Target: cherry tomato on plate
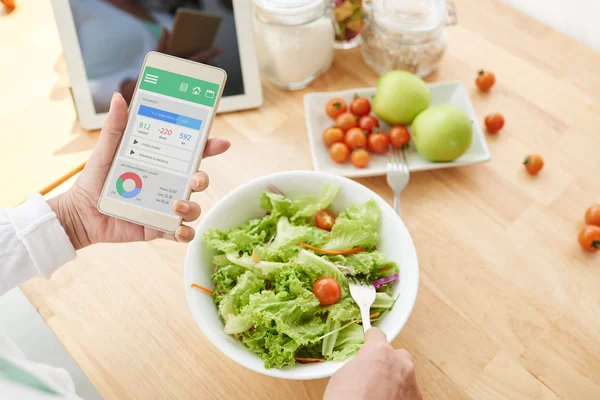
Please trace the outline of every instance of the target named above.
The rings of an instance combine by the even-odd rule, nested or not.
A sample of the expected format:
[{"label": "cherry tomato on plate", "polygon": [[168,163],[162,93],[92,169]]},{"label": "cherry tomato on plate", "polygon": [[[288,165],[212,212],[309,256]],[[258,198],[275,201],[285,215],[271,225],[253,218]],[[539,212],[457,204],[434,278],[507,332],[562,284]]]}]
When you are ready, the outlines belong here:
[{"label": "cherry tomato on plate", "polygon": [[496,80],[495,76],[492,72],[488,71],[480,70],[476,79],[476,84],[478,88],[482,91],[486,92],[495,84],[495,80]]},{"label": "cherry tomato on plate", "polygon": [[585,223],[588,225],[593,225],[600,226],[600,205],[593,205],[586,211],[585,218]]},{"label": "cherry tomato on plate", "polygon": [[579,235],[579,242],[582,248],[587,251],[592,252],[596,252],[600,251],[600,227],[592,225],[588,225],[582,229]]},{"label": "cherry tomato on plate", "polygon": [[368,164],[370,158],[369,154],[366,150],[361,148],[362,149],[357,149],[352,152],[351,156],[351,160],[352,164],[359,168],[365,168]]},{"label": "cherry tomato on plate", "polygon": [[527,156],[523,163],[525,166],[527,170],[531,175],[535,175],[539,173],[539,171],[543,168],[544,164],[543,158],[540,155],[534,154],[532,155]]},{"label": "cherry tomato on plate", "polygon": [[343,130],[344,131],[346,131],[357,126],[357,118],[353,114],[348,112],[344,112],[337,117],[335,122],[337,127]]},{"label": "cherry tomato on plate", "polygon": [[325,130],[322,135],[323,140],[324,144],[328,147],[331,147],[334,143],[339,142],[343,142],[344,138],[344,132],[340,129],[336,127],[330,127]]},{"label": "cherry tomato on plate", "polygon": [[346,102],[340,98],[331,98],[326,105],[326,113],[330,118],[335,119],[342,113],[346,112],[347,108]]},{"label": "cherry tomato on plate", "polygon": [[343,143],[337,143],[333,144],[330,148],[329,153],[332,160],[340,164],[346,162],[350,155],[350,152],[347,146]]},{"label": "cherry tomato on plate", "polygon": [[357,116],[362,116],[367,115],[369,114],[371,109],[371,105],[368,99],[360,97],[355,97],[355,99],[351,102],[350,107],[350,112]]},{"label": "cherry tomato on plate", "polygon": [[330,211],[325,209],[317,211],[315,218],[315,223],[318,228],[323,230],[330,231],[335,223],[336,216]]},{"label": "cherry tomato on plate", "polygon": [[370,115],[364,115],[359,118],[358,123],[358,127],[364,131],[371,132],[374,128],[378,128],[379,126],[379,121],[374,117]]},{"label": "cherry tomato on plate", "polygon": [[344,138],[344,142],[349,149],[350,150],[354,150],[358,148],[362,148],[366,147],[367,142],[367,138],[365,132],[359,128],[350,128],[346,133]]},{"label": "cherry tomato on plate", "polygon": [[384,132],[377,131],[369,135],[368,140],[368,149],[376,154],[384,154],[388,149],[389,141],[388,137]]},{"label": "cherry tomato on plate", "polygon": [[389,132],[389,138],[391,145],[395,148],[400,148],[405,145],[409,142],[411,137],[409,130],[405,126],[401,125],[394,125]]},{"label": "cherry tomato on plate", "polygon": [[319,301],[321,305],[330,305],[336,303],[341,297],[341,288],[338,282],[334,279],[330,277],[322,277],[313,283],[312,291]]},{"label": "cherry tomato on plate", "polygon": [[488,132],[494,134],[501,130],[504,125],[505,120],[504,119],[504,118],[501,114],[497,113],[493,113],[487,116],[486,116],[484,121],[485,123],[486,128]]}]

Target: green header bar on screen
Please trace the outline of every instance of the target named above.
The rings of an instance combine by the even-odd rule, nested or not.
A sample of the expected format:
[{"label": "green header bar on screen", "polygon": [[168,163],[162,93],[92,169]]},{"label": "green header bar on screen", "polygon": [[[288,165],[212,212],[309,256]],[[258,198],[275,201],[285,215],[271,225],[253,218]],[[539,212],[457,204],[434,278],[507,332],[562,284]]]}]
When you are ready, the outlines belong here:
[{"label": "green header bar on screen", "polygon": [[151,67],[146,67],[141,78],[139,88],[148,91],[211,107],[213,108],[219,91],[219,85],[214,83],[209,82]]}]

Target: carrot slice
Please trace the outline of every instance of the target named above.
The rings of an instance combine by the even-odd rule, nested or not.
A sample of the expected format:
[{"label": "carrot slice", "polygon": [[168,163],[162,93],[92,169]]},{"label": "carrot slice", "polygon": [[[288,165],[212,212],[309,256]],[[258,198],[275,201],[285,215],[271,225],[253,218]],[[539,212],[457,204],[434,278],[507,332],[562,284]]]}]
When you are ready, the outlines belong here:
[{"label": "carrot slice", "polygon": [[257,254],[256,254],[254,250],[252,252],[252,256],[255,262],[259,263],[261,261]]},{"label": "carrot slice", "polygon": [[369,316],[371,320],[372,319],[377,317],[381,314],[378,312],[376,312],[374,313]]},{"label": "carrot slice", "polygon": [[200,290],[212,296],[213,295],[213,291],[207,288],[202,286],[195,283],[192,283],[190,286],[190,287],[199,289]]},{"label": "carrot slice", "polygon": [[384,271],[392,269],[392,268],[391,264],[390,266],[383,267],[378,269],[380,271]]},{"label": "carrot slice", "polygon": [[330,250],[322,249],[300,242],[298,245],[317,252],[330,255],[347,255],[359,253],[365,251],[365,247],[358,247],[346,250]]},{"label": "carrot slice", "polygon": [[323,359],[314,358],[310,358],[294,357],[294,359],[300,363],[318,363],[325,362],[325,360]]}]

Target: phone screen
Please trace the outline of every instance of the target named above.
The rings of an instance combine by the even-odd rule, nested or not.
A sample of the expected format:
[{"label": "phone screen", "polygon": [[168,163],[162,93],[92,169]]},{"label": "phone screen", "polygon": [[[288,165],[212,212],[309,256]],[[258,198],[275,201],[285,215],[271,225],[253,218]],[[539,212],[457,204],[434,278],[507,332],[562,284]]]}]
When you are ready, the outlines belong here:
[{"label": "phone screen", "polygon": [[186,198],[189,177],[193,174],[212,119],[220,90],[219,84],[213,83],[155,68],[146,65],[142,73],[136,94],[130,105],[129,118],[120,147],[114,161],[114,166],[105,186],[105,195],[113,199],[160,213],[175,217],[172,207],[174,201]]}]

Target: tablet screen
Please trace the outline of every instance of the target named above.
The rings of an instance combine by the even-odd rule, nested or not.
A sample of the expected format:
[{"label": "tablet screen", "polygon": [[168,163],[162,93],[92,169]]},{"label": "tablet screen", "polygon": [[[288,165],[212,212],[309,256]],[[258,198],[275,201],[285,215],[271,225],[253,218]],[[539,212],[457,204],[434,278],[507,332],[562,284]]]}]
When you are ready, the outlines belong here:
[{"label": "tablet screen", "polygon": [[207,49],[185,57],[224,69],[228,76],[223,96],[244,95],[244,85],[232,4],[232,0],[69,0],[74,20],[81,52],[96,113],[107,112],[113,92],[121,92],[127,101],[131,100],[140,69],[147,53],[153,51],[169,53],[167,44],[172,33],[178,9],[203,11],[221,20],[211,45]]}]

